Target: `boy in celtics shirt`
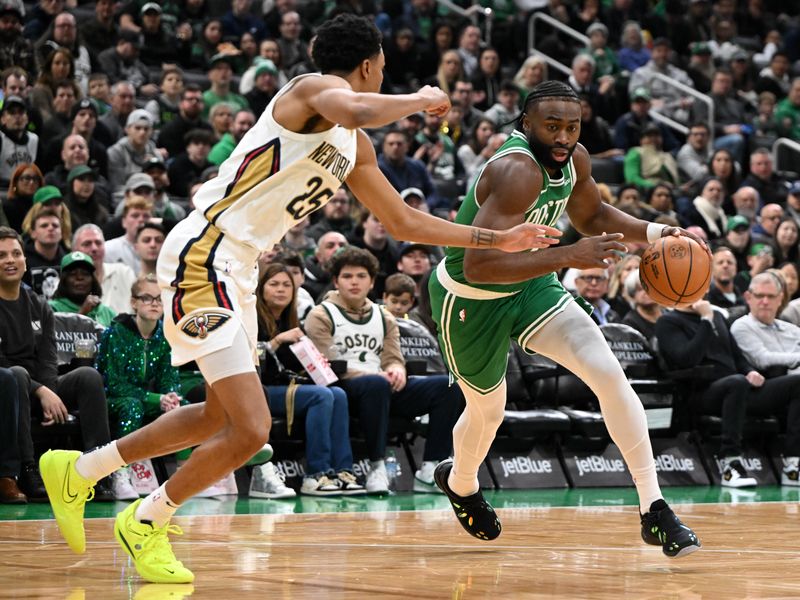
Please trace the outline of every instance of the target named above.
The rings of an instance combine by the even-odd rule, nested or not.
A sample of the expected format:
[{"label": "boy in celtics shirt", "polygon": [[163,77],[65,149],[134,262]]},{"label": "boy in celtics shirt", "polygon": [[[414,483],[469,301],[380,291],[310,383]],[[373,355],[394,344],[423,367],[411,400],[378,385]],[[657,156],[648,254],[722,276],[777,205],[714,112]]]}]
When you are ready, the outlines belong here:
[{"label": "boy in celtics shirt", "polygon": [[638,220],[600,201],[587,150],[578,144],[581,112],[579,100],[571,86],[550,80],[536,86],[526,98],[525,107],[509,139],[484,166],[458,212],[455,222],[496,229],[524,222],[553,227],[565,209],[575,229],[587,236],[571,246],[548,247],[537,251],[507,254],[450,248],[430,279],[431,303],[444,359],[466,397],[466,409],[454,428],[454,459],[441,462],[434,473],[437,484],[447,494],[462,526],[474,537],[490,541],[500,535],[501,523],[479,489],[477,474],[503,419],[506,400],[505,369],[510,338],[515,338],[523,349],[549,357],[577,374],[597,395],[609,432],[625,459],[639,494],[643,541],[660,546],[668,557],[682,556],[701,548],[697,536],[681,523],[663,499],[658,484],[644,410],[620,366],[589,314],[591,307],[580,298],[573,299],[554,274],[564,268],[605,268],[617,251],[626,251],[621,239],[652,242],[666,235],[690,235],[682,229]]}]

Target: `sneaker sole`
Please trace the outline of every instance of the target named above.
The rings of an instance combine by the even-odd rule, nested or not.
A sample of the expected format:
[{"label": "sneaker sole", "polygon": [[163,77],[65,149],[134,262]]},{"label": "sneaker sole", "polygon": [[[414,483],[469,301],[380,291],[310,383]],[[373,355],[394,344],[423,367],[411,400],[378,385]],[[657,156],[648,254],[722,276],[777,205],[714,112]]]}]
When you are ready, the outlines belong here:
[{"label": "sneaker sole", "polygon": [[701,546],[697,545],[692,545],[681,549],[679,552],[672,556],[666,555],[670,558],[680,558],[686,556],[695,552],[701,549]]},{"label": "sneaker sole", "polygon": [[249,492],[249,497],[259,498],[264,499],[283,499],[296,498],[296,493],[269,494],[261,492]]}]

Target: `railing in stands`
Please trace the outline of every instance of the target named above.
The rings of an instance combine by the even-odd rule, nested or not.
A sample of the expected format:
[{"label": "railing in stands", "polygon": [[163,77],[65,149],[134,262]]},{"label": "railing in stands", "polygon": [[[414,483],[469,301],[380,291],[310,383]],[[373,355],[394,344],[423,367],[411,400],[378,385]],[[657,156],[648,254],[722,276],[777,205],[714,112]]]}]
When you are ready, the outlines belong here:
[{"label": "railing in stands", "polygon": [[[784,137],[776,140],[772,147],[772,156],[774,168],[777,171],[790,171],[796,173],[800,173],[800,142]],[[784,147],[796,154],[795,160],[792,160],[789,165],[781,165],[780,162],[781,155],[779,153],[779,149]]]},{"label": "railing in stands", "polygon": [[[708,125],[710,133],[710,139],[713,140],[714,134],[714,107],[712,99],[707,95],[700,92],[674,79],[660,73],[653,73],[652,77],[662,81],[668,85],[676,88],[683,93],[696,99],[706,104],[708,111]],[[663,123],[685,135],[688,134],[689,128],[685,125],[660,113],[657,109],[651,108],[650,113],[651,117],[658,121]]]},{"label": "railing in stands", "polygon": [[450,0],[437,0],[437,3],[451,11],[461,16],[470,19],[476,26],[478,23],[478,17],[482,16],[485,22],[484,35],[484,40],[487,45],[491,45],[492,24],[494,16],[494,11],[490,8],[484,7],[477,3],[477,0],[473,0],[473,4],[469,7],[465,8],[454,3]]},{"label": "railing in stands", "polygon": [[529,20],[528,29],[528,55],[534,55],[542,59],[550,66],[558,70],[567,75],[571,75],[571,67],[562,63],[537,49],[535,37],[535,25],[537,21],[542,21],[574,39],[584,46],[589,47],[590,41],[588,37],[572,28],[564,24],[560,21],[542,12],[535,12]]}]

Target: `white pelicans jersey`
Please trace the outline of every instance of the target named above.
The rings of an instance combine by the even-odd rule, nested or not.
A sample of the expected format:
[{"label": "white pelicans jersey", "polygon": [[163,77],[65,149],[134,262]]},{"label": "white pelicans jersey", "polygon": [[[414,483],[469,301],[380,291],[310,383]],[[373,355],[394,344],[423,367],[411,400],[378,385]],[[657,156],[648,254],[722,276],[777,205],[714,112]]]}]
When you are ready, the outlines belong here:
[{"label": "white pelicans jersey", "polygon": [[316,73],[297,77],[282,88],[271,101],[252,129],[247,132],[228,159],[223,162],[217,177],[203,184],[193,199],[196,209],[225,235],[260,251],[269,249],[283,237],[286,231],[326,203],[350,173],[355,163],[357,146],[357,131],[337,125],[323,132],[308,134],[295,133],[284,128],[273,119],[275,102],[302,77],[322,76]]}]

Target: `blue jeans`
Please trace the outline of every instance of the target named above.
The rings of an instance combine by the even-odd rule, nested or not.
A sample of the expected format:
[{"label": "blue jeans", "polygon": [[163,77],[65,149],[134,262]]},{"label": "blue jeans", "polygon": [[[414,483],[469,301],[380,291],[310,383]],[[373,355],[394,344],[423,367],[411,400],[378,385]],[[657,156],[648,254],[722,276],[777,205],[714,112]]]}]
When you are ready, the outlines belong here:
[{"label": "blue jeans", "polygon": [[[301,385],[296,389],[294,415],[299,416],[305,414],[306,456],[309,474],[317,474],[332,471],[353,470],[353,460],[349,434],[349,416],[347,394],[339,387],[326,387],[314,385]],[[287,386],[266,386],[270,411],[277,416],[286,416],[286,396]]]},{"label": "blue jeans", "polygon": [[400,392],[392,392],[389,382],[380,375],[364,375],[336,382],[346,391],[353,408],[353,413],[358,415],[359,423],[365,438],[370,460],[382,460],[385,455],[388,431],[389,414],[411,418],[429,413],[429,427],[423,457],[423,461],[438,461],[448,457],[452,451],[452,430],[466,404],[459,386],[449,384],[449,375],[409,376],[406,385]]},{"label": "blue jeans", "polygon": [[0,367],[0,477],[17,477],[20,472],[20,450],[18,442],[19,410],[19,403],[18,390],[15,375],[8,369]]}]

